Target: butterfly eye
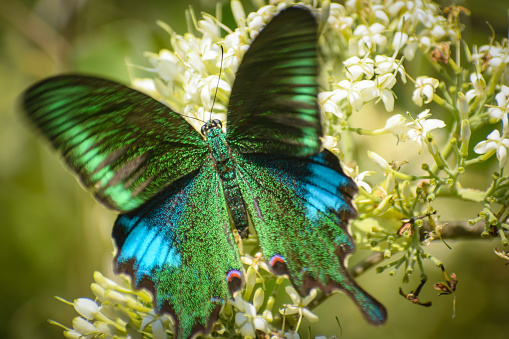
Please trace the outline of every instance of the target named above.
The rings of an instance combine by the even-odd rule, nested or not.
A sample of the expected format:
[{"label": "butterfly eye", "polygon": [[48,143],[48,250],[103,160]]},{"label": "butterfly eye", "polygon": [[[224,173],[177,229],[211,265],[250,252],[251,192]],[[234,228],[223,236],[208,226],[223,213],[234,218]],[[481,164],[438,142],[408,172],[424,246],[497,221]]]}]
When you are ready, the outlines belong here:
[{"label": "butterfly eye", "polygon": [[213,121],[212,119],[212,124],[215,128],[216,127],[222,128],[222,124],[220,120],[216,119],[215,119]]},{"label": "butterfly eye", "polygon": [[208,127],[206,123],[205,126],[204,124],[201,128],[201,131],[202,135],[206,135],[208,131]]}]

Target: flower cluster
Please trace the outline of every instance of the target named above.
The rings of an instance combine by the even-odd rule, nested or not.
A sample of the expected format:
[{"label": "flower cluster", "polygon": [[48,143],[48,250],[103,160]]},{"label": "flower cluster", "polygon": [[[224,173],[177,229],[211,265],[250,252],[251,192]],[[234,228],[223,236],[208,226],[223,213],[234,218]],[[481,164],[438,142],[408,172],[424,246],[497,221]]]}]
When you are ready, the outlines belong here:
[{"label": "flower cluster", "polygon": [[74,307],[79,316],[74,318],[71,329],[59,324],[64,330],[65,337],[70,339],[89,338],[117,338],[121,337],[130,338],[147,338],[146,333],[151,333],[151,338],[158,339],[165,339],[172,330],[172,320],[167,316],[156,314],[153,307],[151,294],[145,290],[133,291],[126,279],[122,285],[104,277],[100,272],[94,272],[94,278],[95,282],[90,286],[96,298],[95,300],[84,298],[77,299],[72,303],[62,300]]},{"label": "flower cluster", "polygon": [[[91,287],[96,299],[80,298],[71,303],[59,298],[63,302],[73,306],[78,315],[72,322],[72,328],[53,322],[64,329],[64,336],[69,339],[90,338],[127,338],[140,339],[144,338],[165,339],[173,330],[173,320],[167,316],[155,313],[151,294],[145,290],[134,290],[128,279],[122,279],[121,285],[105,277],[100,272],[94,272],[94,282]],[[270,294],[266,293],[264,286],[269,280],[276,279],[270,272],[260,252],[253,257],[246,255],[241,258],[247,270],[246,284],[243,293],[237,293],[234,300],[229,300],[223,311],[223,315],[215,325],[212,334],[216,337],[230,337],[232,333],[238,333],[245,338],[257,338],[257,333],[262,333],[273,339],[285,338],[290,339],[295,339],[299,338],[298,330],[303,317],[313,322],[319,319],[306,306],[318,295],[315,289],[307,297],[301,298],[292,286],[288,285],[289,281],[279,276],[276,282],[277,286],[286,285],[285,291],[291,300],[293,304],[284,304],[278,312],[282,315],[273,316],[272,311],[276,298],[280,298],[278,291],[283,291],[277,288]],[[291,324],[296,317],[297,324],[285,332],[284,320]]]}]

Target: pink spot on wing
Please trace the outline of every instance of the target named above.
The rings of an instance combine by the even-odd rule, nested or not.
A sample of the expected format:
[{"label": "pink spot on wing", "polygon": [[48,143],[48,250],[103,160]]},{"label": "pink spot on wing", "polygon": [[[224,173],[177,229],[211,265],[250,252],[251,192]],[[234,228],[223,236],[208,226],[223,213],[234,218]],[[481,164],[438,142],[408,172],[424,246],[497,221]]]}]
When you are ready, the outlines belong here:
[{"label": "pink spot on wing", "polygon": [[269,264],[273,267],[279,262],[283,264],[286,263],[284,257],[278,254],[277,254],[273,256],[272,256],[270,260],[269,259]]},{"label": "pink spot on wing", "polygon": [[241,279],[242,275],[242,273],[238,270],[230,270],[227,274],[227,281],[228,283],[232,281],[232,279],[236,278]]}]

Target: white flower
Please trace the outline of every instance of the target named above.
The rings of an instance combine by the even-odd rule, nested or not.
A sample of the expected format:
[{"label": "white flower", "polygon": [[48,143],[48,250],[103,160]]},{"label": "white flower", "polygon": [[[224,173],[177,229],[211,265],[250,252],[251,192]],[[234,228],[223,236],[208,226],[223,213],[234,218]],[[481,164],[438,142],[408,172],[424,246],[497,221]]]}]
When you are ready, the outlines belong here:
[{"label": "white flower", "polygon": [[342,90],[337,90],[332,92],[323,92],[319,93],[318,98],[318,102],[322,112],[325,113],[330,113],[340,118],[344,116],[343,115],[338,104],[336,104],[346,97],[342,95]]},{"label": "white flower", "polygon": [[[236,325],[240,328],[241,335],[245,337],[248,336],[252,338],[256,338],[256,330],[261,331],[266,334],[270,333],[270,329],[267,321],[264,317],[257,315],[257,308],[252,304],[242,299],[239,293],[233,303],[239,310],[240,312],[236,313],[235,317],[235,321]],[[256,305],[259,307],[262,305]]]},{"label": "white flower", "polygon": [[498,106],[489,108],[488,112],[491,118],[496,119],[494,120],[499,121],[502,117],[504,115],[509,113],[509,87],[502,85],[500,91],[495,96],[496,101]]},{"label": "white flower", "polygon": [[338,102],[346,98],[348,102],[354,111],[359,111],[362,107],[364,103],[363,96],[360,92],[365,88],[361,85],[369,80],[354,83],[347,80],[343,80],[338,83],[339,89],[332,92],[335,94],[331,98],[331,100]]},{"label": "white flower", "polygon": [[437,79],[425,76],[419,76],[416,80],[415,89],[413,93],[412,99],[417,106],[422,106],[423,102],[423,98],[425,98],[424,103],[429,104],[433,99],[434,90],[438,87],[439,83]]},{"label": "white flower", "polygon": [[374,162],[382,169],[385,171],[389,171],[391,168],[391,167],[387,161],[384,158],[377,154],[371,151],[367,151],[367,154],[370,159]]},{"label": "white flower", "polygon": [[405,33],[401,32],[397,32],[394,34],[392,46],[394,50],[398,50],[402,48],[406,43],[408,40],[408,35]]},{"label": "white flower", "polygon": [[284,305],[285,307],[279,310],[281,314],[286,315],[299,314],[299,320],[303,316],[309,320],[310,322],[314,322],[318,321],[318,317],[305,307],[316,297],[317,293],[316,289],[312,289],[306,297],[302,299],[293,286],[286,286],[285,290],[292,300],[293,305]]},{"label": "white flower", "polygon": [[261,252],[257,252],[254,257],[253,257],[248,254],[246,254],[240,258],[243,264],[249,265],[254,268],[257,273],[261,269],[265,270],[267,272],[271,273],[271,270],[264,259]]},{"label": "white flower", "polygon": [[396,69],[400,74],[400,76],[403,83],[406,83],[406,76],[404,67],[401,65],[399,60],[383,55],[377,55],[375,58],[375,73],[382,75],[389,73],[395,73]]},{"label": "white flower", "polygon": [[496,150],[497,159],[499,160],[499,168],[503,168],[507,161],[507,150],[509,147],[509,139],[500,136],[500,132],[498,130],[494,130],[488,135],[487,140],[482,141],[477,144],[474,149],[475,153],[480,154],[484,154],[489,152],[493,150]]},{"label": "white flower", "polygon": [[321,140],[322,147],[327,149],[330,150],[336,147],[337,144],[339,140],[335,137],[328,135],[326,135],[320,138]]},{"label": "white flower", "polygon": [[391,89],[396,83],[396,79],[394,74],[388,73],[375,78],[377,79],[375,81],[378,92],[378,95],[384,104],[386,111],[390,112],[394,110],[394,93]]},{"label": "white flower", "polygon": [[485,95],[486,89],[486,82],[481,73],[473,73],[470,75],[470,79],[474,87],[475,92],[477,96],[481,96]]},{"label": "white flower", "polygon": [[509,47],[506,40],[505,44],[501,46],[499,42],[496,42],[492,45],[484,45],[479,48],[479,53],[473,54],[472,56],[473,60],[478,59],[485,57],[488,61],[488,67],[487,71],[491,74],[500,67],[505,67],[505,65],[509,64]]},{"label": "white flower", "polygon": [[93,320],[95,316],[99,311],[99,306],[93,300],[86,298],[79,298],[74,301],[74,307],[77,312],[86,319],[89,320]]},{"label": "white flower", "polygon": [[351,50],[351,54],[356,55],[360,55],[362,56],[378,47],[381,51],[386,46],[387,42],[387,38],[381,34],[385,29],[383,25],[379,23],[375,23],[368,27],[368,26],[362,24],[356,27],[353,33],[354,37],[350,39],[349,43]]},{"label": "white flower", "polygon": [[410,140],[414,141],[419,144],[419,152],[421,151],[422,145],[425,140],[427,134],[432,130],[438,128],[442,128],[446,126],[442,120],[436,119],[425,119],[430,115],[428,110],[420,113],[417,120],[407,124],[411,129],[407,132],[407,136]]},{"label": "white flower", "polygon": [[369,184],[362,180],[367,176],[371,176],[369,175],[377,174],[373,171],[365,171],[360,173],[359,173],[357,177],[354,178],[354,180],[358,187],[362,187],[363,188],[369,193],[373,192]]},{"label": "white flower", "polygon": [[160,96],[156,88],[154,81],[154,79],[148,78],[134,78],[131,83],[134,88],[156,99],[160,97]]},{"label": "white flower", "polygon": [[387,119],[385,126],[382,130],[382,131],[386,131],[391,133],[395,135],[398,139],[398,140],[403,138],[404,128],[406,125],[406,119],[400,114],[396,114]]},{"label": "white flower", "polygon": [[81,317],[75,317],[72,322],[73,329],[78,332],[84,335],[85,335],[97,332],[95,326],[91,323],[85,319]]},{"label": "white flower", "polygon": [[328,18],[328,23],[334,32],[341,32],[344,30],[350,30],[354,23],[354,18],[348,15],[345,9],[342,5],[335,3],[330,3],[330,14]]},{"label": "white flower", "polygon": [[439,24],[435,24],[437,25],[434,25],[430,33],[435,40],[439,40],[446,35],[446,31],[443,26],[444,25]]},{"label": "white flower", "polygon": [[140,326],[140,331],[144,331],[146,327],[150,324],[152,329],[152,333],[154,337],[154,339],[165,339],[167,338],[167,334],[164,328],[163,318],[164,317],[157,314],[156,314],[154,310],[151,310],[148,315],[144,317]]},{"label": "white flower", "polygon": [[234,18],[236,22],[239,27],[243,24],[246,18],[245,12],[243,7],[240,1],[238,0],[232,0],[230,5]]},{"label": "white flower", "polygon": [[359,80],[365,73],[367,79],[371,79],[374,74],[374,61],[366,56],[362,59],[356,56],[350,58],[343,62],[343,63],[347,69],[346,77],[350,80],[355,81]]}]

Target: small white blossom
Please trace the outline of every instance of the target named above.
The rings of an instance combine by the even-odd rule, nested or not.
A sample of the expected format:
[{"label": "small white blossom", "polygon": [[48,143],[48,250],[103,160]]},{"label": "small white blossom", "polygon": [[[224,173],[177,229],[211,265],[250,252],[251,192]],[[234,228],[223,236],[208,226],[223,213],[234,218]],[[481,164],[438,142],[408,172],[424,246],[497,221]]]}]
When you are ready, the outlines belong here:
[{"label": "small white blossom", "polygon": [[501,67],[505,67],[509,62],[509,46],[507,43],[507,39],[503,45],[496,41],[493,45],[484,45],[479,48],[479,53],[472,55],[473,60],[480,59],[487,56],[488,64],[487,73],[491,74]]},{"label": "small white blossom", "polygon": [[235,20],[237,24],[237,26],[241,27],[245,20],[246,19],[246,15],[243,7],[240,1],[238,0],[232,0],[230,4],[233,15]]},{"label": "small white blossom", "polygon": [[337,144],[339,140],[335,137],[328,135],[326,135],[320,138],[321,140],[322,147],[330,150],[336,147]]},{"label": "small white blossom", "polygon": [[269,273],[272,271],[271,270],[264,259],[261,252],[257,252],[254,257],[253,257],[248,254],[246,254],[240,258],[243,264],[249,265],[254,268],[257,273],[261,269],[262,269]]},{"label": "small white blossom", "polygon": [[131,81],[133,87],[138,90],[156,99],[160,97],[159,93],[157,92],[156,87],[154,81],[154,79],[148,78],[136,78]]},{"label": "small white blossom", "polygon": [[386,123],[382,131],[386,131],[391,133],[395,135],[398,139],[398,140],[403,138],[404,128],[406,125],[406,119],[400,114],[396,114],[387,119]]},{"label": "small white blossom", "polygon": [[414,59],[416,50],[418,49],[419,45],[419,39],[415,37],[409,37],[408,41],[405,46],[403,52],[403,54],[408,62]]},{"label": "small white blossom", "polygon": [[388,112],[392,112],[394,109],[394,93],[391,89],[396,83],[396,79],[393,74],[387,73],[376,78],[375,83],[376,81],[376,86],[378,91],[378,95],[384,104],[385,108]]},{"label": "small white blossom", "polygon": [[387,161],[382,157],[374,152],[368,150],[367,153],[368,157],[376,164],[382,169],[385,171],[389,171],[391,168],[391,167]]},{"label": "small white blossom", "polygon": [[488,151],[496,150],[497,159],[499,160],[499,168],[503,168],[507,161],[507,150],[509,147],[509,139],[500,136],[500,132],[497,130],[493,130],[488,136],[486,140],[480,142],[474,147],[474,151],[478,154],[484,154],[490,152]]},{"label": "small white blossom", "polygon": [[394,50],[400,50],[406,44],[408,40],[408,35],[405,33],[401,32],[397,32],[394,34],[392,46]]},{"label": "small white blossom", "polygon": [[364,181],[364,177],[372,175],[377,173],[373,171],[365,171],[360,173],[359,173],[357,177],[354,178],[354,180],[358,187],[362,187],[363,188],[369,193],[373,192],[369,184]]},{"label": "small white blossom", "polygon": [[83,317],[88,320],[93,320],[95,316],[99,311],[99,306],[93,300],[86,298],[79,298],[74,301],[74,307],[77,312]]},{"label": "small white blossom", "polygon": [[155,339],[165,339],[167,338],[167,334],[165,330],[163,320],[163,316],[158,315],[154,310],[151,310],[147,316],[143,318],[142,322],[140,326],[140,331],[144,331],[147,326],[151,324],[152,331],[154,338]]},{"label": "small white blossom", "polygon": [[473,84],[476,95],[477,96],[481,96],[485,95],[486,91],[486,82],[481,73],[472,73],[470,76],[470,80]]},{"label": "small white blossom", "polygon": [[407,137],[411,140],[419,144],[419,153],[421,150],[423,144],[428,133],[434,129],[446,127],[445,123],[441,120],[437,119],[427,119],[428,115],[430,117],[429,110],[423,111],[425,112],[420,113],[417,120],[407,124],[411,129],[407,133]]},{"label": "small white blossom", "polygon": [[81,317],[75,317],[72,322],[73,329],[78,332],[84,335],[90,334],[96,332],[96,328],[95,328],[94,324]]},{"label": "small white blossom", "polygon": [[330,113],[340,118],[344,117],[338,104],[341,100],[346,97],[341,94],[343,93],[340,89],[332,92],[323,92],[319,93],[318,98],[318,102],[322,112],[325,113]]},{"label": "small white blossom", "polygon": [[350,30],[354,23],[354,18],[348,15],[345,9],[342,5],[335,3],[330,3],[330,14],[328,18],[328,23],[332,29],[334,31],[339,33],[345,30]]},{"label": "small white blossom", "polygon": [[354,53],[362,56],[371,51],[376,47],[380,49],[384,49],[387,43],[387,38],[381,34],[385,29],[383,25],[379,23],[375,23],[369,26],[367,26],[362,24],[356,27],[353,33],[354,37],[350,43],[357,42],[358,53]]},{"label": "small white blossom", "polygon": [[412,99],[417,106],[422,106],[424,98],[424,103],[428,104],[433,100],[433,96],[435,89],[439,86],[439,82],[437,79],[425,76],[419,76],[416,80],[415,89],[413,93]]},{"label": "small white blossom", "polygon": [[436,40],[439,40],[447,34],[447,33],[444,27],[440,24],[435,24],[437,25],[434,25],[430,32],[432,37]]},{"label": "small white blossom", "polygon": [[509,113],[509,87],[502,85],[500,91],[495,95],[495,99],[497,103],[497,105],[498,106],[489,108],[488,112],[491,118],[496,119],[494,120],[498,121],[505,115]]},{"label": "small white blossom", "polygon": [[303,316],[309,320],[310,322],[314,322],[318,321],[318,317],[305,307],[316,297],[317,293],[316,289],[312,289],[309,293],[305,298],[301,298],[293,286],[286,286],[285,290],[292,300],[293,305],[284,305],[285,307],[279,310],[281,314],[286,315],[297,314],[301,317]]},{"label": "small white blossom", "polygon": [[350,58],[343,62],[343,63],[347,69],[346,75],[349,80],[356,81],[360,79],[365,74],[367,79],[371,79],[374,74],[374,61],[366,56],[362,59],[356,56]]},{"label": "small white blossom", "polygon": [[402,82],[406,84],[406,76],[404,67],[400,64],[399,60],[382,55],[377,55],[375,58],[375,73],[377,74],[384,75],[390,73],[395,73],[396,69],[399,72]]},{"label": "small white blossom", "polygon": [[239,293],[233,303],[239,311],[235,316],[235,323],[240,329],[241,335],[245,337],[248,336],[252,338],[256,338],[256,330],[261,331],[266,334],[270,333],[270,329],[267,320],[262,316],[257,315],[257,311],[256,307],[252,304],[242,299]]},{"label": "small white blossom", "polygon": [[362,107],[364,103],[363,97],[362,90],[366,88],[366,87],[362,85],[369,81],[367,80],[354,83],[347,80],[343,80],[338,83],[339,89],[334,91],[334,96],[330,99],[338,102],[346,98],[348,102],[354,111],[359,111]]}]

